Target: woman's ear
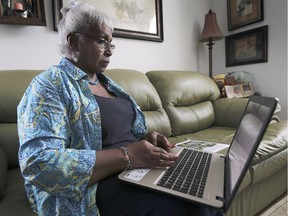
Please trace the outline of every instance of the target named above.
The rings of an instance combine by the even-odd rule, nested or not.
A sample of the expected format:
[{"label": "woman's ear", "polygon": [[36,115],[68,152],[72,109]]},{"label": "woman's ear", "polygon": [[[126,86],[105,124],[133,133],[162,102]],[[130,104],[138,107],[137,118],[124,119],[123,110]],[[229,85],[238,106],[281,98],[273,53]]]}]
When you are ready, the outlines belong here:
[{"label": "woman's ear", "polygon": [[79,36],[78,38],[76,34],[68,34],[67,37],[67,43],[72,49],[77,51],[78,50],[78,46]]}]

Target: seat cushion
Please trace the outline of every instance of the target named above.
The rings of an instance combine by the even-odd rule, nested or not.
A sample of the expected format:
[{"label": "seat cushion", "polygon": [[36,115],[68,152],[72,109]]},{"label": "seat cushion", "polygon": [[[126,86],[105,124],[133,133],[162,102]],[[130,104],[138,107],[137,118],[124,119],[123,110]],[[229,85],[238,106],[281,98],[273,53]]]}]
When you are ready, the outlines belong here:
[{"label": "seat cushion", "polygon": [[10,215],[33,216],[37,215],[31,210],[26,194],[24,186],[24,180],[22,176],[21,177],[20,169],[10,169],[8,171],[6,188],[3,195],[2,199],[0,201],[0,215]]}]

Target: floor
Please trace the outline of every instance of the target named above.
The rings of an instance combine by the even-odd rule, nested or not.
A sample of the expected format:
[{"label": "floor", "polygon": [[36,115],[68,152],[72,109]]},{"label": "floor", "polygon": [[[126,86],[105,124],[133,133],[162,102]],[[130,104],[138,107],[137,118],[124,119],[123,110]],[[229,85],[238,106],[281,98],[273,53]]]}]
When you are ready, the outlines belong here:
[{"label": "floor", "polygon": [[288,215],[287,206],[287,194],[286,194],[281,197],[274,203],[270,207],[259,214],[256,215],[258,216],[286,216]]}]

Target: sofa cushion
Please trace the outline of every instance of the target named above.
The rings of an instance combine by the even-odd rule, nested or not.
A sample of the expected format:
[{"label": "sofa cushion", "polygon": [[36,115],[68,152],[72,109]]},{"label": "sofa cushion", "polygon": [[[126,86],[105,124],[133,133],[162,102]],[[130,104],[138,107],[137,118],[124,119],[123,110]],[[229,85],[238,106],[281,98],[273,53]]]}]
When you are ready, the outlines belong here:
[{"label": "sofa cushion", "polygon": [[[1,75],[0,84],[0,137],[0,145],[3,149],[7,156],[8,160],[8,168],[14,168],[19,167],[18,162],[18,151],[19,145],[17,129],[17,107],[27,87],[31,81],[41,70],[8,70],[6,71],[0,71]],[[17,80],[17,86],[13,85]]]},{"label": "sofa cushion", "polygon": [[236,98],[220,98],[217,100],[213,101],[213,106],[215,114],[215,120],[214,124],[215,126],[219,126],[237,128],[240,123],[242,116],[248,101],[248,98],[240,98],[242,99]]},{"label": "sofa cushion", "polygon": [[198,72],[184,71],[148,71],[146,74],[156,89],[161,99],[164,109],[169,117],[172,130],[172,135],[175,136],[182,134],[186,134],[205,129],[213,125],[215,118],[212,102],[213,101],[219,98],[220,94],[218,87],[212,79]]},{"label": "sofa cushion", "polygon": [[169,120],[167,115],[162,106],[161,101],[154,87],[149,81],[145,74],[141,72],[133,70],[114,69],[110,69],[105,71],[105,75],[106,75],[119,84],[137,103],[139,105],[145,116],[146,121],[148,129],[148,131],[154,130],[159,132],[166,136],[171,136],[171,129]]},{"label": "sofa cushion", "polygon": [[0,200],[1,198],[3,193],[6,186],[7,172],[8,166],[7,159],[6,155],[1,147],[0,148]]},{"label": "sofa cushion", "polygon": [[[25,91],[34,76],[35,77],[40,71],[38,70],[8,70],[6,71],[1,71],[0,88],[0,123],[16,123],[17,119],[17,109],[16,109]],[[17,80],[17,86],[13,85]]]},{"label": "sofa cushion", "polygon": [[24,186],[24,180],[22,176],[21,175],[20,169],[12,169],[8,171],[7,182],[5,190],[2,198],[0,202],[0,215],[15,215],[28,216],[32,215],[34,216],[36,215],[32,210],[30,207],[29,202],[27,198]]},{"label": "sofa cushion", "polygon": [[0,123],[0,145],[6,154],[8,159],[8,167],[11,168],[17,168],[19,167],[18,156],[19,143],[17,129],[17,124],[15,123],[8,123],[4,124]]},{"label": "sofa cushion", "polygon": [[170,142],[175,143],[181,142],[190,139],[199,140],[215,142],[227,144],[227,145],[230,144],[234,136],[236,130],[235,128],[225,127],[213,126],[207,129],[195,132],[192,133],[179,135],[174,137],[170,137],[168,138]]}]

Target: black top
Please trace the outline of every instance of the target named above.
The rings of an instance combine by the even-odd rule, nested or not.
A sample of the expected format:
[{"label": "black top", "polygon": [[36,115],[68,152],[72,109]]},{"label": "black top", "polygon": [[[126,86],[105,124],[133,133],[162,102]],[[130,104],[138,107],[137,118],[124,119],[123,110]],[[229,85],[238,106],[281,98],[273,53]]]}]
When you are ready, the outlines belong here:
[{"label": "black top", "polygon": [[95,97],[99,105],[100,109],[102,130],[102,145],[103,149],[120,148],[118,147],[124,146],[130,143],[137,141],[133,134],[131,130],[135,119],[135,112],[129,100],[124,98],[119,97],[113,98],[107,98],[95,95]]}]

